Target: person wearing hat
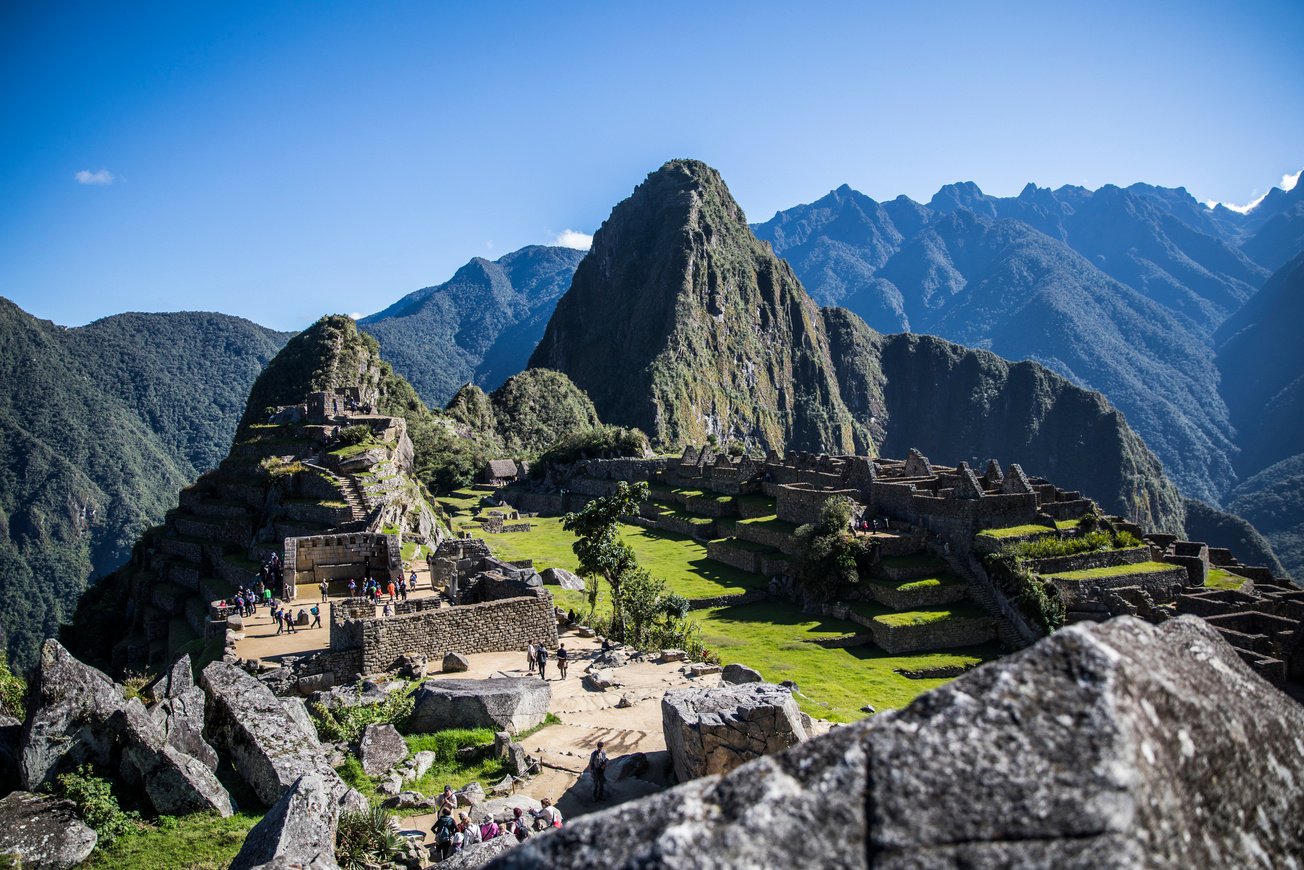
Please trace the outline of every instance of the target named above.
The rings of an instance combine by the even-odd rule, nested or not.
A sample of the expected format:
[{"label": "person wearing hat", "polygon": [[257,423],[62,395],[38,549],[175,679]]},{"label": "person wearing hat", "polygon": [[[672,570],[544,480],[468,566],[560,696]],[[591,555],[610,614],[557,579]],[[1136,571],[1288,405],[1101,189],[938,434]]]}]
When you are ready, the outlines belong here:
[{"label": "person wearing hat", "polygon": [[597,801],[605,798],[605,774],[608,760],[603,741],[598,741],[595,749],[591,754],[588,769],[593,779],[593,799]]},{"label": "person wearing hat", "polygon": [[463,812],[459,814],[459,823],[458,827],[463,836],[463,847],[482,842],[481,827],[470,821],[467,813]]}]

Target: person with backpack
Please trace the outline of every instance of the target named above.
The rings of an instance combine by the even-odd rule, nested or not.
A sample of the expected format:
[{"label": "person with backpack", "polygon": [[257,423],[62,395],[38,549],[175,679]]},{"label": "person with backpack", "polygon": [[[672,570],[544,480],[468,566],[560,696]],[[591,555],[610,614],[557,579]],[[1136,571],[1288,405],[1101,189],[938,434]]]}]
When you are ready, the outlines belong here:
[{"label": "person with backpack", "polygon": [[275,621],[277,626],[276,635],[282,634],[284,630],[284,624],[282,611],[278,609],[273,612],[272,616]]},{"label": "person with backpack", "polygon": [[541,641],[536,648],[536,655],[539,675],[541,679],[546,680],[546,666],[548,658],[548,651]]},{"label": "person with backpack", "polygon": [[564,645],[560,644],[556,654],[557,664],[561,679],[565,679],[567,675],[567,670],[569,658],[569,654]]},{"label": "person with backpack", "polygon": [[329,584],[327,580],[323,579],[320,584],[321,597],[321,601],[324,602],[328,601],[329,594]]},{"label": "person with backpack", "polygon": [[596,802],[605,798],[605,778],[608,761],[608,757],[604,750],[604,745],[603,741],[598,741],[595,749],[591,754],[588,769],[593,779],[593,798]]},{"label": "person with backpack", "polygon": [[482,842],[481,827],[470,821],[467,814],[464,812],[460,814],[460,819],[458,827],[463,836],[463,843],[464,847],[476,844]]},{"label": "person with backpack", "polygon": [[451,810],[444,808],[432,829],[435,841],[436,860],[441,861],[446,859],[453,853],[454,835],[457,831],[457,827],[451,815]]},{"label": "person with backpack", "polygon": [[550,827],[561,828],[563,824],[562,814],[551,802],[550,798],[543,798],[541,802],[541,809],[533,814],[540,829],[544,830]]},{"label": "person with backpack", "polygon": [[514,818],[510,823],[512,832],[518,842],[522,842],[530,836],[529,824],[525,821],[523,808],[516,806],[513,810]]},{"label": "person with backpack", "polygon": [[319,606],[315,604],[311,608],[311,612],[313,619],[310,628],[318,628],[322,626]]}]

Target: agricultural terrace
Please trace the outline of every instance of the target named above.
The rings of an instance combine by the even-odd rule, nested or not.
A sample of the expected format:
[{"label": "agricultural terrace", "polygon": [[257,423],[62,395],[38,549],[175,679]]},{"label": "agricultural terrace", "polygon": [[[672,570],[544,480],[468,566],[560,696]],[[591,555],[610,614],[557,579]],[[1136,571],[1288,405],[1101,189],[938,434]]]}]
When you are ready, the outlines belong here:
[{"label": "agricultural terrace", "polygon": [[[903,707],[920,694],[947,682],[950,677],[907,678],[897,669],[919,673],[944,669],[952,675],[1001,654],[995,644],[946,651],[890,655],[868,641],[865,627],[852,621],[806,614],[789,602],[769,601],[694,609],[689,616],[701,626],[703,642],[726,663],[737,662],[756,669],[769,681],[791,680],[799,684],[798,703],[807,714],[837,722],[851,722],[866,715],[861,708],[868,704],[879,710]],[[704,544],[684,535],[627,525],[621,535],[634,550],[641,565],[666,582],[669,589],[690,599],[705,599],[765,589],[767,578],[711,560]],[[562,529],[560,516],[530,517],[531,531],[488,534],[472,523],[482,492],[461,490],[439,500],[456,529],[466,528],[486,541],[496,556],[507,560],[532,559],[538,571],[553,566],[575,571],[578,563],[570,547],[575,537]],[[555,601],[563,609],[587,610],[586,593],[551,588]],[[599,593],[599,610],[610,610],[610,592],[603,581]]]}]

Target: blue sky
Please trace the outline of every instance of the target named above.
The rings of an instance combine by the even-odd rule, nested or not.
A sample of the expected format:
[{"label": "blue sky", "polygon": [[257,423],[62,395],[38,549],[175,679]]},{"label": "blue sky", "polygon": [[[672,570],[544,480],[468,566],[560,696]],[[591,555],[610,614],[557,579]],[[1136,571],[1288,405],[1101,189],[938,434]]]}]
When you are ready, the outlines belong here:
[{"label": "blue sky", "polygon": [[699,3],[330,3],[2,4],[0,25],[0,293],[39,316],[71,326],[124,310],[218,309],[282,329],[301,328],[326,311],[369,313],[422,286],[441,282],[472,256],[495,258],[526,244],[551,242],[567,229],[590,234],[644,175],[672,157],[695,157],[716,165],[753,221],[817,197],[844,182],[880,200],[903,193],[925,201],[943,183],[969,179],[995,194],[1015,194],[1028,180],[1043,185],[1147,182],[1186,187],[1199,198],[1246,203],[1304,165],[1303,3],[899,3]]}]

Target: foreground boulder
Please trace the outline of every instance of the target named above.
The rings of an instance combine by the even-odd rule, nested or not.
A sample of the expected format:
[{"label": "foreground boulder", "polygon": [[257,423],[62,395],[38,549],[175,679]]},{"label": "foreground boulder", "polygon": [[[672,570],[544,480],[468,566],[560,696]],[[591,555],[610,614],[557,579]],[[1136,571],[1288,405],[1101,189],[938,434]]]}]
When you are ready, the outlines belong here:
[{"label": "foreground boulder", "polygon": [[465,655],[455,652],[449,652],[444,655],[442,662],[442,670],[445,673],[462,672],[468,672],[470,667],[469,659]]},{"label": "foreground boulder", "polygon": [[573,823],[510,852],[493,867],[744,867],[788,865],[799,843],[802,863],[811,866],[874,867],[1189,867],[1300,866],[1304,848],[1304,709],[1256,676],[1208,624],[1182,616],[1158,627],[1125,616],[1108,623],[1070,626],[1022,652],[972,671],[909,705],[745,765],[722,777],[708,777]]},{"label": "foreground boulder", "polygon": [[156,811],[166,815],[184,815],[194,812],[215,812],[224,817],[232,816],[232,805],[228,794],[211,769],[201,761],[176,749],[146,711],[140,701],[133,698],[110,721],[119,736],[123,751],[120,767],[128,770],[126,778],[141,785]]},{"label": "foreground boulder", "polygon": [[409,721],[411,731],[431,732],[453,728],[474,728],[485,727],[517,733],[542,724],[546,716],[551,696],[548,681],[527,677],[474,680],[433,680],[425,682],[414,696],[414,710]]},{"label": "foreground boulder", "polygon": [[335,839],[339,815],[339,806],[332,792],[332,785],[315,772],[301,776],[271,808],[261,821],[250,830],[239,853],[230,865],[230,870],[278,870],[282,868],[301,868],[305,870],[339,870],[334,854]]},{"label": "foreground boulder", "polygon": [[155,687],[156,704],[150,709],[150,715],[163,731],[168,743],[180,751],[197,759],[213,770],[217,770],[218,760],[216,752],[203,738],[205,694],[193,680],[191,658],[184,654],[158,682]]},{"label": "foreground boulder", "polygon": [[357,754],[364,772],[369,776],[376,777],[386,772],[405,759],[408,752],[407,745],[393,724],[372,724],[365,727],[359,739]]},{"label": "foreground boulder", "polygon": [[726,773],[754,758],[779,752],[807,739],[800,712],[788,689],[767,682],[669,691],[662,699],[663,731],[676,776],[681,783],[702,776]]},{"label": "foreground boulder", "polygon": [[201,676],[201,684],[208,697],[207,714],[208,730],[221,750],[227,755],[236,771],[249,785],[264,804],[273,806],[304,774],[318,774],[336,800],[342,799],[349,790],[331,767],[317,745],[269,688],[233,664],[215,661],[206,667]]},{"label": "foreground boulder", "polygon": [[125,704],[120,689],[103,673],[79,661],[53,638],[44,642],[30,687],[31,711],[24,726],[19,771],[23,787],[31,791],[52,784],[57,773],[90,761],[105,770],[111,767],[116,738],[108,722]]},{"label": "foreground boulder", "polygon": [[97,844],[97,834],[76,815],[74,803],[18,790],[0,800],[0,856],[13,856],[19,860],[17,866],[42,870],[66,870],[79,864],[89,856]]}]

